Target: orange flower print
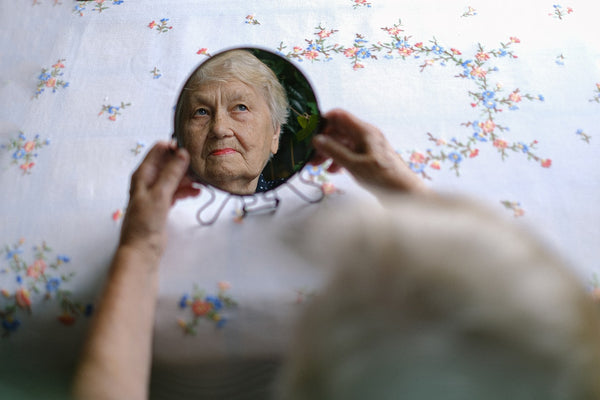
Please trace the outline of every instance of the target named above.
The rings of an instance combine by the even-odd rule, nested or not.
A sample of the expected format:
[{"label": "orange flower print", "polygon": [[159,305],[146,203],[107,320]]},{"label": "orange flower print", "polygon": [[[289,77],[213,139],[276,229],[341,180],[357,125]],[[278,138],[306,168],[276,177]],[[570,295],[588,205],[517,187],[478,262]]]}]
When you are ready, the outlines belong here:
[{"label": "orange flower print", "polygon": [[333,194],[337,192],[337,190],[333,183],[329,182],[326,182],[321,185],[321,188],[324,194],[327,195]]},{"label": "orange flower print", "polygon": [[24,143],[23,148],[26,153],[30,153],[35,147],[35,142],[30,140]]},{"label": "orange flower print", "polygon": [[74,316],[66,312],[57,317],[57,318],[61,323],[67,326],[70,326],[74,324],[76,320]]},{"label": "orange flower print", "polygon": [[31,305],[31,300],[29,291],[25,288],[21,287],[23,288],[18,289],[15,294],[15,298],[18,306],[24,309],[29,309]]},{"label": "orange flower print", "polygon": [[212,308],[212,303],[207,302],[202,300],[196,300],[192,303],[192,307],[191,305],[193,311],[196,316],[203,316],[210,312]]},{"label": "orange flower print", "polygon": [[506,149],[508,145],[508,144],[505,140],[499,139],[495,139],[493,143],[494,147],[496,147],[500,149]]}]

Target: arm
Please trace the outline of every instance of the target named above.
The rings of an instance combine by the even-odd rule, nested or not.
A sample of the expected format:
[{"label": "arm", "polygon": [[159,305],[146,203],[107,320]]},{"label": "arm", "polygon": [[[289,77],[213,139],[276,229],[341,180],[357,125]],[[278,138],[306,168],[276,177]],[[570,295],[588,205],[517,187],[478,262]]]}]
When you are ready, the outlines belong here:
[{"label": "arm", "polygon": [[326,124],[321,134],[315,136],[313,143],[317,154],[310,164],[320,164],[330,158],[334,161],[328,168],[328,172],[336,172],[343,168],[349,171],[357,181],[367,186],[386,190],[416,193],[430,191],[419,177],[409,168],[395,151],[379,129],[359,119],[347,112],[339,109],[335,109],[325,114]]},{"label": "arm", "polygon": [[147,399],[151,357],[152,332],[158,284],[158,266],[167,241],[165,230],[167,215],[172,204],[178,199],[199,194],[199,190],[191,186],[191,182],[184,177],[189,163],[189,156],[186,151],[165,143],[159,143],[152,148],[131,179],[130,200],[123,223],[119,245],[112,261],[106,285],[91,326],[74,380],[74,398],[92,400],[101,399]]}]

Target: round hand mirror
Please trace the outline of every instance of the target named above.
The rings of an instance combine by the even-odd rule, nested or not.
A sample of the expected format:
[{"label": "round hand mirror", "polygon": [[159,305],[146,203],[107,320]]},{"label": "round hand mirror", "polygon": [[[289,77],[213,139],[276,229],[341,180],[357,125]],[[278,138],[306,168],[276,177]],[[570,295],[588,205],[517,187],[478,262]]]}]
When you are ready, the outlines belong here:
[{"label": "round hand mirror", "polygon": [[302,169],[312,155],[311,139],[318,132],[321,118],[315,94],[308,80],[300,70],[284,57],[263,49],[251,48],[237,48],[224,51],[208,58],[195,69],[185,83],[180,93],[175,112],[174,134],[179,146],[186,148],[191,156],[189,175],[196,182],[239,195],[249,195],[274,189]]}]

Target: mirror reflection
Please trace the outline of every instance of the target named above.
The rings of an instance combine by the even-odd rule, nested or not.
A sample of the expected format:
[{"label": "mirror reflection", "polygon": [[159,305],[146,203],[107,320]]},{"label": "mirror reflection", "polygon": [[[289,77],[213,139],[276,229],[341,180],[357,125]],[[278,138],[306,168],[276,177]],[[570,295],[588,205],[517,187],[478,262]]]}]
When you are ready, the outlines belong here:
[{"label": "mirror reflection", "polygon": [[242,48],[224,51],[211,57],[194,70],[181,91],[176,109],[174,135],[179,145],[188,149],[191,158],[189,175],[196,181],[234,194],[249,195],[274,189],[304,167],[312,154],[311,138],[318,132],[320,116],[317,100],[310,84],[300,70],[283,57],[262,49]]}]

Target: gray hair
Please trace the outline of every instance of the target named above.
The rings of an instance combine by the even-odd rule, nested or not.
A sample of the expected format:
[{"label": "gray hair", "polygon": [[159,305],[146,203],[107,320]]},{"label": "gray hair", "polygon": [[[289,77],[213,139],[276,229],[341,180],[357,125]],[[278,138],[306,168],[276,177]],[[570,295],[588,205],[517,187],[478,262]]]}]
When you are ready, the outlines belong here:
[{"label": "gray hair", "polygon": [[181,130],[180,121],[183,105],[187,100],[187,91],[192,90],[206,83],[215,82],[226,82],[237,80],[256,89],[263,95],[270,111],[273,127],[277,128],[285,125],[288,117],[289,107],[285,90],[272,70],[249,51],[245,50],[229,50],[212,57],[201,65],[192,75],[184,87],[176,109],[175,136],[180,140]]}]

